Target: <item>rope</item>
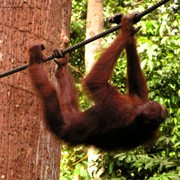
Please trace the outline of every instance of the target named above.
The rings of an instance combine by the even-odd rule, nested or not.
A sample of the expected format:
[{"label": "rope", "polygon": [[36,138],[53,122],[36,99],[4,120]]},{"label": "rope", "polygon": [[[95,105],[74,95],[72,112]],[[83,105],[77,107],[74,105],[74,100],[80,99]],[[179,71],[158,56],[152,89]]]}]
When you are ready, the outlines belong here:
[{"label": "rope", "polygon": [[[75,50],[89,43],[107,35],[108,34],[118,30],[122,27],[121,26],[120,24],[116,26],[111,28],[110,29],[103,32],[90,38],[76,44],[66,49],[62,50],[61,51],[61,56],[56,56],[56,57],[53,55],[48,56],[46,60],[44,62],[50,61],[51,60],[55,58],[60,58],[66,54]],[[162,0],[160,1],[143,12],[137,14],[134,18],[134,24],[140,21],[142,17],[148,14],[162,5],[171,0]],[[13,69],[0,74],[0,78],[7,76],[14,73],[18,72],[27,68],[28,68],[29,64],[25,64],[25,65],[20,66]]]}]

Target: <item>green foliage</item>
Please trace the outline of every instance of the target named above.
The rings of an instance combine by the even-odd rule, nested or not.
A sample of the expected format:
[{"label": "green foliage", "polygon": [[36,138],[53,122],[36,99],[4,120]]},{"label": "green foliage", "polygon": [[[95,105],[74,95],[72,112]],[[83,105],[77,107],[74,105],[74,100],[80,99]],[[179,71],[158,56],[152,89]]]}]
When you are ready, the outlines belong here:
[{"label": "green foliage", "polygon": [[88,173],[86,169],[87,169],[87,149],[83,147],[71,148],[67,148],[67,146],[63,145],[62,148],[61,169],[61,180],[71,180],[76,176],[82,177],[83,179],[84,180],[88,180],[89,178],[89,177]]},{"label": "green foliage", "polygon": [[[85,39],[86,21],[85,22],[86,18],[87,12],[86,14],[87,6],[87,0],[82,1],[82,0],[76,0],[72,1],[72,8],[71,27],[71,32],[70,37],[71,35],[70,44],[71,45],[73,45],[78,43],[84,40]],[[69,61],[71,64],[72,65],[79,70],[79,71],[84,72],[85,68],[83,58],[84,60],[84,47],[82,48],[80,48],[70,53],[70,59]],[[75,77],[79,78],[80,76],[80,74],[76,72],[74,72]]]},{"label": "green foliage", "polygon": [[[143,18],[139,24],[141,25],[141,29],[138,34],[138,49],[141,59],[141,65],[148,81],[149,95],[150,99],[159,102],[167,107],[169,111],[169,117],[165,123],[161,126],[160,137],[154,145],[144,148],[140,147],[132,151],[127,152],[105,153],[101,152],[99,157],[94,163],[95,170],[94,177],[98,177],[104,180],[135,180],[139,179],[160,180],[178,180],[180,176],[180,90],[180,61],[179,57],[180,53],[179,37],[180,17],[178,4],[172,3],[175,1],[171,1],[165,5],[159,8]],[[87,170],[88,161],[87,160],[87,148],[83,147],[71,148],[63,146],[61,166],[61,179],[65,180],[72,179],[76,176],[82,179],[94,179],[89,177]],[[72,28],[71,37],[71,43],[74,44],[85,39],[85,27],[86,11],[87,1],[75,0],[73,2]],[[104,14],[106,18],[117,12],[142,11],[148,7],[158,2],[154,0],[140,1],[120,0],[116,1],[108,0],[104,0]],[[126,60],[125,53],[119,60],[114,71],[112,82],[115,85],[124,93],[125,92]],[[71,59],[70,61],[72,65],[84,72],[84,49],[78,49],[71,54]],[[76,84],[80,91],[79,93],[80,102],[82,109],[87,109],[91,103],[83,94],[81,88],[80,84]],[[107,46],[115,36],[112,34],[104,38],[104,46]],[[80,74],[74,73],[78,79],[79,75]]]}]

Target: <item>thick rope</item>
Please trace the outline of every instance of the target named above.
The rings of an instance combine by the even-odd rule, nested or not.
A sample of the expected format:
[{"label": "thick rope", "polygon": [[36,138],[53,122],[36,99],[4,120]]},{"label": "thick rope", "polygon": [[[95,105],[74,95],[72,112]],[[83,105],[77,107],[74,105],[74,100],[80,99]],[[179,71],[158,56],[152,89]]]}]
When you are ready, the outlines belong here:
[{"label": "thick rope", "polygon": [[[60,58],[66,54],[75,50],[89,43],[107,35],[108,34],[118,30],[122,27],[121,26],[120,24],[116,26],[111,28],[110,29],[103,32],[99,34],[94,36],[94,37],[87,39],[72,46],[68,48],[61,51],[61,56],[56,57],[53,55],[48,56],[46,60],[44,62],[50,61],[51,60],[55,58]],[[143,12],[140,13],[135,16],[134,20],[134,24],[140,21],[142,17],[148,14],[162,5],[171,0],[162,0],[160,1]],[[13,69],[0,74],[0,78],[7,76],[14,73],[18,72],[27,68],[28,68],[29,64],[25,64],[25,65],[20,66]]]}]

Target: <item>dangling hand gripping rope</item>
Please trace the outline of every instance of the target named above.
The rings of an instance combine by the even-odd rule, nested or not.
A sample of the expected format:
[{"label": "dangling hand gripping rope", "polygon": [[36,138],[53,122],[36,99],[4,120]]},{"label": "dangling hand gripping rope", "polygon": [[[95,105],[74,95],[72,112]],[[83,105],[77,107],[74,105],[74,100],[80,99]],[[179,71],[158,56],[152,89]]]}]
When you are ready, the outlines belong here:
[{"label": "dangling hand gripping rope", "polygon": [[[66,54],[75,50],[85,45],[102,37],[103,37],[108,34],[120,29],[121,27],[120,23],[119,25],[116,26],[111,28],[110,29],[99,34],[91,38],[85,40],[79,43],[61,51],[61,56],[58,57],[53,55],[48,56],[46,60],[42,62],[46,62],[51,60],[55,58],[60,58]],[[171,0],[163,0],[150,7],[146,10],[143,12],[136,15],[134,19],[134,24],[140,21],[142,17],[148,14],[162,5]],[[18,72],[27,68],[28,68],[29,64],[24,64],[26,65],[23,65],[13,69],[0,74],[0,78],[7,76],[14,73]]]}]

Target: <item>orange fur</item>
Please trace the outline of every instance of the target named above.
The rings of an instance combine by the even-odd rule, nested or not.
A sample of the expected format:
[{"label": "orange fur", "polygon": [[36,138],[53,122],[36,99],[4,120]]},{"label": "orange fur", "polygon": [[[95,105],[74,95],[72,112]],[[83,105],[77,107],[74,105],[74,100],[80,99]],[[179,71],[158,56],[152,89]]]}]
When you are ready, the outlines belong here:
[{"label": "orange fur", "polygon": [[[46,121],[51,130],[61,139],[72,145],[80,145],[78,144],[92,145],[105,150],[123,149],[125,150],[137,147],[138,146],[150,142],[156,138],[159,126],[167,118],[167,111],[164,107],[157,103],[148,101],[148,94],[146,81],[140,66],[140,62],[136,47],[136,41],[134,35],[138,30],[133,27],[133,19],[134,15],[132,14],[127,16],[123,16],[121,21],[122,29],[121,31],[113,42],[105,51],[98,60],[90,72],[83,81],[85,87],[88,91],[92,99],[96,105],[83,112],[80,112],[77,99],[77,94],[73,82],[72,74],[69,72],[66,60],[64,59],[63,63],[58,63],[59,65],[56,72],[56,77],[58,85],[56,89],[49,81],[40,63],[44,58],[42,54],[42,46],[33,46],[30,50],[30,65],[29,70],[33,85],[39,93],[43,102]],[[111,76],[113,69],[118,58],[123,49],[126,49],[127,57],[127,82],[128,92],[125,96],[108,82]]]}]

